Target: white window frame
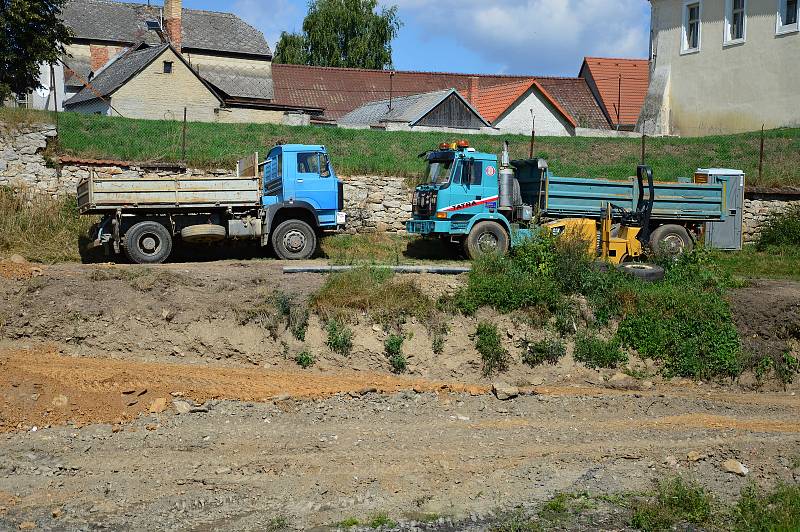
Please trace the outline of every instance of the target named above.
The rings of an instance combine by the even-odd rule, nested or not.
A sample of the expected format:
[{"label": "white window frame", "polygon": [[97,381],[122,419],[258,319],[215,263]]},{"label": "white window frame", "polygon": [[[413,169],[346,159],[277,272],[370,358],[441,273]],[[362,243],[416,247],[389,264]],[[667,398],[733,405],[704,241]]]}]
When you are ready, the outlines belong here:
[{"label": "white window frame", "polygon": [[725,0],[725,18],[724,29],[723,44],[727,46],[742,44],[746,42],[747,32],[747,24],[748,20],[747,11],[748,4],[747,0],[743,0],[743,12],[742,33],[742,37],[738,38],[733,38],[732,32],[733,30],[733,14],[734,0]]},{"label": "white window frame", "polygon": [[781,35],[800,31],[800,0],[797,4],[797,12],[794,24],[785,24],[783,23],[786,17],[786,12],[788,5],[788,0],[778,0],[776,20],[776,35]]},{"label": "white window frame", "polygon": [[[683,4],[682,23],[681,50],[681,55],[684,55],[697,53],[701,50],[702,44],[702,32],[703,4],[702,0],[684,0]],[[698,7],[698,23],[697,48],[688,48],[689,11],[689,7],[696,4]]]}]

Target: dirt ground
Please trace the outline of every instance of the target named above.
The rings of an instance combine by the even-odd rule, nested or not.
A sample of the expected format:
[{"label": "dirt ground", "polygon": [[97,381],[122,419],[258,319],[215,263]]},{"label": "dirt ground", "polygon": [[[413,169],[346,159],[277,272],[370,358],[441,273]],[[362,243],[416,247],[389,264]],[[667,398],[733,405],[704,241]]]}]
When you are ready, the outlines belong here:
[{"label": "dirt ground", "polygon": [[[614,372],[588,370],[566,357],[558,364],[531,369],[521,364],[518,340],[543,334],[514,319],[485,313],[474,319],[453,319],[442,355],[434,355],[427,331],[421,324],[406,323],[409,374],[392,375],[382,348],[387,332],[367,322],[354,324],[354,351],[348,358],[329,352],[321,325],[312,315],[304,343],[268,319],[254,320],[248,310],[266,305],[280,291],[302,304],[325,280],[320,274],[282,275],[280,262],[256,260],[174,264],[155,267],[67,264],[35,270],[6,266],[0,282],[0,529],[33,528],[60,530],[129,529],[214,530],[328,529],[350,517],[365,523],[383,512],[405,529],[480,530],[491,528],[505,509],[534,508],[557,493],[620,494],[652,490],[653,480],[678,473],[696,479],[723,498],[733,499],[749,481],[766,486],[800,481],[800,385],[770,386],[754,391],[745,383],[700,383],[656,377],[618,381]],[[763,350],[795,349],[800,285],[786,282],[762,282],[731,294],[732,307],[746,347]],[[479,319],[493,319],[505,334],[504,343],[516,361],[502,379],[521,387],[521,396],[504,402],[490,394],[492,379],[483,378],[470,335]],[[625,511],[601,505],[586,522],[562,524],[561,528],[625,529]],[[463,278],[414,277],[435,295],[457,289]],[[750,468],[746,478],[722,471],[721,462],[733,458]],[[292,359],[303,348],[316,356],[314,368],[302,371]]]}]

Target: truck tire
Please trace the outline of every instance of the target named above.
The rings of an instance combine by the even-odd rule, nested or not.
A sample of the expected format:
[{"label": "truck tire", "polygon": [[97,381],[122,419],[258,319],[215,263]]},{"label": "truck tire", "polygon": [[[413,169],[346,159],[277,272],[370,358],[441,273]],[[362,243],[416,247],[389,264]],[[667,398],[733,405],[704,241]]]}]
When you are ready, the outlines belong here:
[{"label": "truck tire", "polygon": [[693,249],[694,243],[687,230],[683,226],[672,224],[668,224],[659,227],[652,232],[649,243],[652,252],[657,256],[676,257]]},{"label": "truck tire", "polygon": [[208,243],[217,242],[225,239],[227,235],[226,229],[223,225],[209,224],[204,224],[200,225],[194,225],[186,227],[181,230],[181,237],[183,241],[191,243]]},{"label": "truck tire", "polygon": [[465,250],[469,259],[474,260],[483,255],[490,253],[497,253],[504,256],[508,251],[510,242],[509,236],[503,227],[496,222],[488,221],[481,221],[474,226],[465,240]]},{"label": "truck tire", "polygon": [[127,257],[133,262],[139,264],[155,264],[164,262],[171,254],[173,242],[171,233],[166,227],[159,223],[151,221],[144,221],[136,224],[127,230],[124,236],[124,250]]},{"label": "truck tire", "polygon": [[653,282],[663,280],[665,273],[663,268],[656,265],[641,263],[623,263],[617,267],[620,271],[648,282]]},{"label": "truck tire", "polygon": [[299,220],[287,220],[278,225],[272,233],[271,241],[276,254],[280,259],[289,260],[302,260],[311,258],[317,249],[317,235],[311,226],[306,222]]}]

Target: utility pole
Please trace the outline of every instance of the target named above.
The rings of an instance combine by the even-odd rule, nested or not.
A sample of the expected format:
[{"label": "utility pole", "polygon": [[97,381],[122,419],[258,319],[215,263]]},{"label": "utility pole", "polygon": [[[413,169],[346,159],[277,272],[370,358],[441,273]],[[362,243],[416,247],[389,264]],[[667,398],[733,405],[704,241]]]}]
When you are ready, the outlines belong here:
[{"label": "utility pole", "polygon": [[531,109],[532,123],[531,135],[530,148],[529,158],[533,160],[535,148],[535,116],[533,113],[533,109]]},{"label": "utility pole", "polygon": [[184,107],[183,119],[182,138],[182,162],[186,163],[186,140],[187,118],[187,109],[188,108]]},{"label": "utility pole", "polygon": [[762,124],[760,140],[760,151],[759,160],[758,173],[759,183],[761,183],[762,176],[763,170],[764,148],[765,141],[764,136],[764,124]]},{"label": "utility pole", "polygon": [[616,111],[616,123],[617,121],[616,128],[618,132],[620,128],[620,120],[621,98],[621,94],[622,74],[620,74],[618,80],[618,99]]},{"label": "utility pole", "polygon": [[395,71],[391,71],[390,74],[390,82],[389,103],[389,111],[391,111],[393,107],[393,79],[395,75]]}]

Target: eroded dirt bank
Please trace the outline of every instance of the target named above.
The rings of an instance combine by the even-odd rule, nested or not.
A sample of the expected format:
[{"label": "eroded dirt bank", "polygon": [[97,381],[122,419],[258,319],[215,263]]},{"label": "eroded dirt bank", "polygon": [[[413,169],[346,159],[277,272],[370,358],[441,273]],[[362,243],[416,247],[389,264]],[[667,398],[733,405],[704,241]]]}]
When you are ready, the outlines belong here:
[{"label": "eroded dirt bank", "polygon": [[[231,262],[182,264],[154,268],[64,265],[0,275],[0,456],[0,529],[34,526],[53,530],[98,529],[265,530],[278,524],[296,529],[325,527],[352,517],[364,522],[382,512],[406,526],[433,529],[486,529],[499,509],[535,506],[558,492],[612,494],[650,490],[654,479],[680,474],[696,479],[722,497],[733,498],[748,481],[764,485],[800,481],[800,386],[768,387],[754,393],[746,383],[698,383],[649,376],[628,387],[610,381],[611,373],[588,370],[565,357],[558,365],[530,369],[516,362],[503,378],[521,386],[522,396],[503,402],[491,395],[470,337],[474,321],[453,322],[443,355],[434,355],[423,327],[408,323],[410,375],[391,375],[382,351],[385,332],[365,323],[358,326],[350,358],[331,353],[313,316],[303,345],[287,332],[242,319],[248,308],[264,304],[277,290],[303,300],[325,280],[317,275],[281,276],[279,262]],[[757,349],[779,349],[793,341],[785,326],[797,316],[799,285],[763,283],[731,295],[738,326]],[[585,528],[625,528],[625,519],[610,509],[583,524]],[[502,339],[514,356],[521,329],[507,318],[491,315],[508,338]],[[302,372],[290,358],[302,345],[315,351],[317,365]],[[724,471],[721,463],[735,458],[750,469],[745,478]],[[453,290],[461,280],[449,277],[441,290]],[[765,304],[775,312],[760,319]],[[423,525],[420,516],[438,519]],[[770,294],[768,305],[758,294]]]}]

